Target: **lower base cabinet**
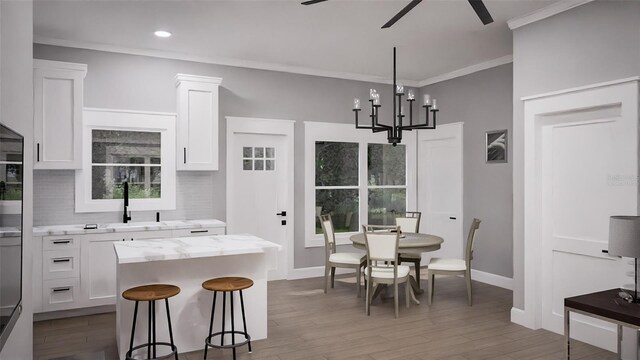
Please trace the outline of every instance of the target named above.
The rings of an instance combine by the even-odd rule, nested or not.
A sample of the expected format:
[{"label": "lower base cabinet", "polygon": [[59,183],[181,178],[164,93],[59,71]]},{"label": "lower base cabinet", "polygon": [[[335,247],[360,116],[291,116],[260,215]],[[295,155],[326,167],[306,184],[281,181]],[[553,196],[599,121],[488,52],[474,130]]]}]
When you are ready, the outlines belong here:
[{"label": "lower base cabinet", "polygon": [[190,236],[201,236],[225,234],[225,227],[175,230],[146,231],[127,233],[115,233],[58,237],[47,236],[41,237],[34,237],[35,243],[35,253],[40,255],[35,257],[33,286],[34,308],[35,313],[84,308],[115,304],[117,295],[116,282],[116,256],[113,243],[117,241],[134,241],[138,240]]}]

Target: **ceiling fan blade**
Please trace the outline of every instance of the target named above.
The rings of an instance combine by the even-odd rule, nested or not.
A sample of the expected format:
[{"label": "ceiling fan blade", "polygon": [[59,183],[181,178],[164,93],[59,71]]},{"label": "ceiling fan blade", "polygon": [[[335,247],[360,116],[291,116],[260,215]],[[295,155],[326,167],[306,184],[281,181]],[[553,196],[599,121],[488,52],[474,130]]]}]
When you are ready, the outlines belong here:
[{"label": "ceiling fan blade", "polygon": [[484,4],[482,0],[468,0],[470,4],[484,25],[490,24],[494,21],[492,17]]},{"label": "ceiling fan blade", "polygon": [[381,27],[384,28],[382,29],[391,27],[394,24],[411,10],[423,0],[412,0],[409,4],[404,7],[404,8],[385,24]]},{"label": "ceiling fan blade", "polygon": [[300,4],[304,5],[310,5],[326,1],[328,0],[307,0],[309,1],[305,1]]}]

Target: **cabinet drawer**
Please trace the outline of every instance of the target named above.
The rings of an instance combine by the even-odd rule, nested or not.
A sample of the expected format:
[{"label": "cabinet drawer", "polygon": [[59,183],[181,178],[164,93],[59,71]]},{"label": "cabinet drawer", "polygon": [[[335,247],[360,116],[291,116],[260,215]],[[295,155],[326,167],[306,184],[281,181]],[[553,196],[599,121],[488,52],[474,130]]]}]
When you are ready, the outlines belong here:
[{"label": "cabinet drawer", "polygon": [[79,279],[75,278],[70,279],[59,279],[44,281],[43,286],[43,311],[51,311],[67,309],[78,307],[78,302],[80,291]]},{"label": "cabinet drawer", "polygon": [[79,249],[79,243],[78,239],[72,236],[44,236],[43,239],[43,250],[50,250],[75,249]]},{"label": "cabinet drawer", "polygon": [[225,227],[217,227],[215,228],[206,228],[188,229],[174,230],[173,237],[181,237],[200,236],[223,235],[225,234]]},{"label": "cabinet drawer", "polygon": [[47,251],[43,251],[43,279],[46,280],[79,277],[80,257],[80,253],[79,249],[67,249],[69,250]]}]

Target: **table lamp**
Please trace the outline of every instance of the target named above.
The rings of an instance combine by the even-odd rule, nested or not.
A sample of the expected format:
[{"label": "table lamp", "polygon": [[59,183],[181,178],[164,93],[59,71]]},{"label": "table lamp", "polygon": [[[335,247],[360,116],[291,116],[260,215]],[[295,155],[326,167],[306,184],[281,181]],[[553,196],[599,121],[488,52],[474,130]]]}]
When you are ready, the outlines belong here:
[{"label": "table lamp", "polygon": [[640,256],[640,216],[610,216],[609,238],[608,253],[615,256],[630,257],[635,259],[634,272],[635,270],[635,285],[633,297],[633,301],[636,303],[640,302],[638,298],[638,259]]}]

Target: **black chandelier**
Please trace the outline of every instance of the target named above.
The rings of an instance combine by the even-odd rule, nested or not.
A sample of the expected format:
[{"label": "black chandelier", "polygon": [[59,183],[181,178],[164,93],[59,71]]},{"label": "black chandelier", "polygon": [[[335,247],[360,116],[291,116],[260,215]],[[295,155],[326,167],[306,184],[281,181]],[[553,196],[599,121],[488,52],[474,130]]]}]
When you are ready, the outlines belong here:
[{"label": "black chandelier", "polygon": [[[393,87],[394,91],[393,102],[393,126],[378,123],[378,113],[381,106],[379,93],[374,89],[370,89],[370,96],[369,101],[371,104],[370,116],[371,120],[371,125],[359,125],[358,114],[362,109],[358,98],[354,98],[353,109],[355,116],[356,129],[371,129],[374,133],[387,131],[387,138],[389,143],[395,146],[402,141],[402,131],[411,131],[414,129],[436,129],[436,114],[438,111],[436,99],[431,99],[430,95],[425,94],[422,107],[425,109],[425,123],[413,122],[413,103],[415,100],[415,95],[412,89],[408,91],[406,100],[409,104],[409,119],[408,124],[404,123],[405,114],[401,99],[405,95],[404,86],[400,84],[396,84],[396,49],[394,46],[393,51]],[[429,121],[429,113],[432,113],[432,122]]]}]

